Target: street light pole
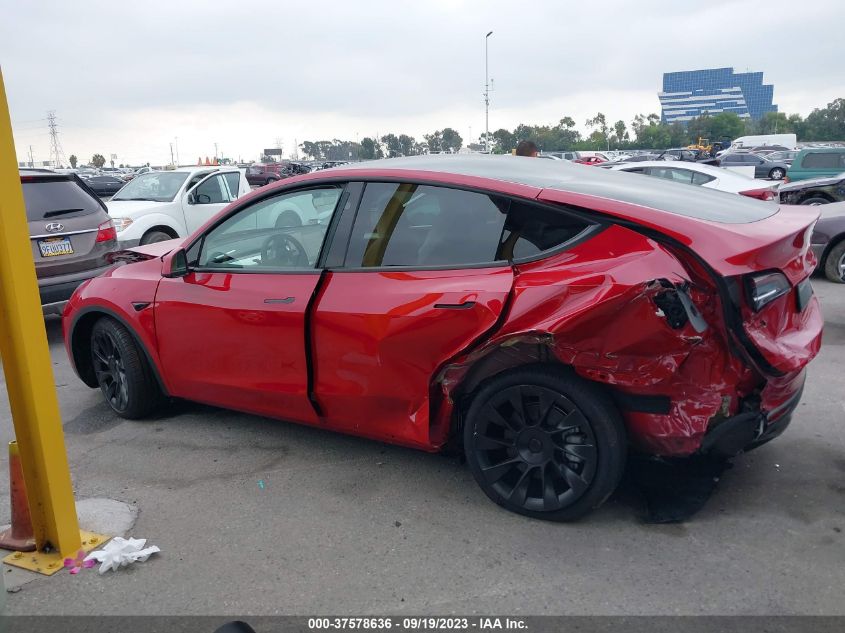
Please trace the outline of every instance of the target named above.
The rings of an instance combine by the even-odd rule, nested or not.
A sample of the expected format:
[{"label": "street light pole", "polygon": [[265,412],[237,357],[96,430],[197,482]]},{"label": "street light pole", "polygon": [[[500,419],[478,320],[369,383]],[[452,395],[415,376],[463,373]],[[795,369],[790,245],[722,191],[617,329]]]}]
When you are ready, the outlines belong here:
[{"label": "street light pole", "polygon": [[488,60],[488,41],[493,32],[492,30],[485,35],[485,90],[484,94],[485,100],[485,149],[488,155],[490,151],[489,134],[489,83]]}]

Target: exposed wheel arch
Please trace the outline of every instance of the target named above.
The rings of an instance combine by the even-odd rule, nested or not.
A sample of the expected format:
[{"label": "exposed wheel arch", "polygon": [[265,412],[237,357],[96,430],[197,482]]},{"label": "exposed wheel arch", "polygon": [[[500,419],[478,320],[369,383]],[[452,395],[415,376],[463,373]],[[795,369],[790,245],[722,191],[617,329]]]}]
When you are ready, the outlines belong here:
[{"label": "exposed wheel arch", "polygon": [[836,283],[843,283],[843,281],[832,278],[833,274],[832,268],[829,264],[828,260],[833,252],[837,249],[840,249],[845,243],[845,234],[840,234],[830,241],[818,263],[820,264],[819,269],[824,274],[827,279]]},{"label": "exposed wheel arch", "polygon": [[[163,233],[167,235],[172,239],[175,239],[179,237],[178,233],[171,227],[164,225],[157,225],[147,229],[139,240],[140,244],[153,243],[147,238],[158,233]],[[157,241],[164,241],[162,240],[154,240]]]},{"label": "exposed wheel arch", "polygon": [[832,198],[825,194],[815,193],[808,196],[801,200],[800,204],[802,205],[825,204],[835,202]]},{"label": "exposed wheel arch", "polygon": [[88,386],[92,388],[99,388],[94,372],[93,364],[90,357],[90,339],[95,324],[102,318],[109,317],[115,320],[127,329],[144,355],[156,380],[161,391],[165,396],[169,395],[158,368],[143,341],[128,322],[116,312],[104,307],[97,306],[84,309],[77,314],[69,330],[70,348],[73,364],[80,379]]}]

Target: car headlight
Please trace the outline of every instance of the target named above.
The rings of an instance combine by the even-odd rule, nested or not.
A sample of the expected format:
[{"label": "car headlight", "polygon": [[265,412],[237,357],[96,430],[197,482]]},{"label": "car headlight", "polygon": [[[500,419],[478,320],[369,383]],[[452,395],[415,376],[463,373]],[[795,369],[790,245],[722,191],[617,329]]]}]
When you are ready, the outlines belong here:
[{"label": "car headlight", "polygon": [[127,229],[133,222],[132,218],[124,217],[120,217],[118,218],[113,218],[114,226],[117,232],[119,233]]}]

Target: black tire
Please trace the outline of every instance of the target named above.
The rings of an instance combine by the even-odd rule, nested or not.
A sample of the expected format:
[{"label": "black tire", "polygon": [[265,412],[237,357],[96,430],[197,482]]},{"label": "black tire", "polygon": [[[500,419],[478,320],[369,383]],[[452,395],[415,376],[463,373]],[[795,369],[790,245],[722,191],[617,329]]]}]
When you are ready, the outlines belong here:
[{"label": "black tire", "polygon": [[817,196],[803,200],[800,204],[803,205],[814,205],[827,204],[831,202],[827,199],[822,197]]},{"label": "black tire", "polygon": [[104,316],[93,325],[90,342],[90,350],[93,367],[98,384],[111,408],[120,416],[127,419],[137,419],[145,417],[154,411],[163,401],[163,396],[147,360],[128,330],[114,319]]},{"label": "black tire", "polygon": [[144,245],[176,239],[171,235],[161,230],[149,230],[142,237],[139,244]]},{"label": "black tire", "polygon": [[265,186],[278,182],[279,179],[277,178],[268,178],[264,184],[264,186]]},{"label": "black tire", "polygon": [[827,254],[824,261],[824,272],[827,279],[836,283],[845,283],[845,238],[836,244]]},{"label": "black tire", "polygon": [[623,474],[627,455],[626,435],[621,417],[610,399],[597,386],[579,378],[564,368],[534,365],[509,371],[494,378],[481,388],[473,399],[466,418],[463,435],[466,458],[475,479],[490,499],[510,511],[535,518],[557,521],[575,520],[600,506],[615,490]]},{"label": "black tire", "polygon": [[769,173],[769,178],[775,180],[781,180],[785,177],[786,173],[784,169],[780,168],[773,168]]}]

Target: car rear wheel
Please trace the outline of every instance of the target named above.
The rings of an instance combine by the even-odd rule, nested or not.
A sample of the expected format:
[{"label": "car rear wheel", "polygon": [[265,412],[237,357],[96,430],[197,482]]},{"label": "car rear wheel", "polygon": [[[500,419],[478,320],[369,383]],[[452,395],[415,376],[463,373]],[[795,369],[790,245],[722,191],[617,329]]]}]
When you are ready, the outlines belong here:
[{"label": "car rear wheel", "polygon": [[464,427],[464,448],[473,476],[490,499],[511,511],[536,518],[559,521],[574,520],[600,506],[616,488],[623,473],[627,453],[624,427],[618,411],[596,386],[558,369],[536,366],[510,371],[492,380],[478,392],[471,404]]},{"label": "car rear wheel", "polygon": [[92,362],[97,382],[111,408],[120,416],[129,419],[136,419],[144,417],[155,410],[162,403],[163,397],[146,358],[128,330],[114,319],[105,317],[96,322],[92,330],[90,345]]},{"label": "car rear wheel", "polygon": [[827,255],[824,262],[824,272],[828,280],[837,283],[845,283],[845,239],[843,239],[832,248]]},{"label": "car rear wheel", "polygon": [[278,181],[280,179],[276,178],[268,178],[264,184],[266,186],[274,183]]},{"label": "car rear wheel", "polygon": [[825,198],[816,196],[816,197],[809,198],[801,202],[801,205],[814,205],[827,204],[831,201]]},{"label": "car rear wheel", "polygon": [[769,173],[769,178],[775,180],[782,180],[785,175],[785,171],[781,168],[773,168]]},{"label": "car rear wheel", "polygon": [[174,239],[170,234],[160,230],[150,230],[143,235],[140,241],[140,245],[144,245],[161,242]]}]

